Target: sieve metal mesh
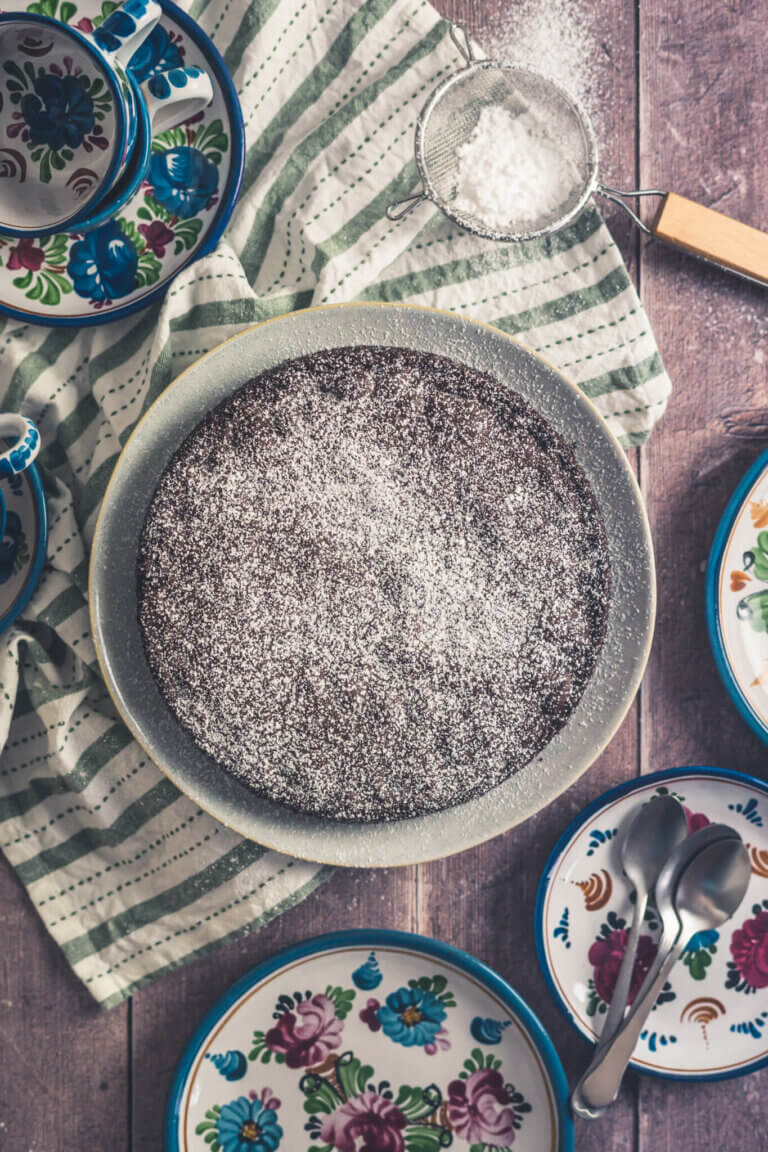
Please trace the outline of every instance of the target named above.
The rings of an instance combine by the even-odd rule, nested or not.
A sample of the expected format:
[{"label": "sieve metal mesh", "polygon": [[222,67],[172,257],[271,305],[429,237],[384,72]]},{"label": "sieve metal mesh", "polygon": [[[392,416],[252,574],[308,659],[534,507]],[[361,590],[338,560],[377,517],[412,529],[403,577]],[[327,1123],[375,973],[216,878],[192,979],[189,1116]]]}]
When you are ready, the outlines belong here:
[{"label": "sieve metal mesh", "polygon": [[[469,231],[497,240],[522,240],[554,231],[574,217],[595,189],[597,181],[597,144],[590,121],[578,104],[556,84],[528,69],[501,65],[492,61],[477,61],[452,76],[437,88],[419,118],[416,133],[416,158],[426,195],[447,215]],[[493,105],[502,107],[515,116],[525,112],[540,123],[572,170],[573,177],[556,211],[526,220],[517,215],[513,200],[509,206],[509,224],[501,231],[456,205],[459,149],[468,141],[477,125],[483,109]]]}]

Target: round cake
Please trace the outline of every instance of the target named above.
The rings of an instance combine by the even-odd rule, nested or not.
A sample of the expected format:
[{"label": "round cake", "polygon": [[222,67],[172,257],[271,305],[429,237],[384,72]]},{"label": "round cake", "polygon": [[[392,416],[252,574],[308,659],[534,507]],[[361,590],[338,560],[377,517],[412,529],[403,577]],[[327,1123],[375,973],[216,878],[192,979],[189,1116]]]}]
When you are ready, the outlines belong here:
[{"label": "round cake", "polygon": [[383,821],[442,810],[488,791],[532,759],[562,727],[584,692],[604,638],[609,602],[610,577],[606,534],[592,489],[570,446],[521,396],[492,377],[445,358],[399,348],[345,347],[298,358],[257,377],[211,411],[180,446],[161,478],[142,527],[138,567],[138,613],[147,659],[160,691],[177,721],[215,761],[266,798],[307,813],[338,820]]}]

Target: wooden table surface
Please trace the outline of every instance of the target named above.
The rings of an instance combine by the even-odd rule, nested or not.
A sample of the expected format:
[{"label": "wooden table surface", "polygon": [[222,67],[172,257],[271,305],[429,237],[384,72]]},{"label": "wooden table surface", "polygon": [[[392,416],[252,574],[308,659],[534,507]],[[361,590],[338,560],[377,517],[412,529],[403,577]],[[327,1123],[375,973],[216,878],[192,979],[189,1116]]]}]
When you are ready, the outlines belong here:
[{"label": "wooden table surface", "polygon": [[[635,461],[649,512],[656,548],[659,608],[654,647],[640,695],[608,750],[571,790],[534,819],[481,847],[435,864],[382,872],[337,872],[327,885],[264,931],[166,977],[110,1013],[99,1010],[72,974],[9,868],[0,862],[0,1147],[3,1152],[161,1152],[164,1104],[174,1065],[199,1019],[237,977],[278,950],[324,930],[386,925],[433,935],[472,952],[506,977],[541,1016],[573,1082],[590,1048],[564,1021],[549,995],[534,952],[533,912],[537,882],[549,850],[568,821],[601,790],[639,773],[685,764],[716,764],[768,777],[766,750],[737,715],[717,677],[706,639],[703,572],[716,524],[731,491],[768,440],[766,349],[768,294],[656,244],[642,243],[623,218],[607,215],[645,302],[675,390],[667,414]],[[605,181],[620,187],[651,185],[674,189],[759,227],[768,226],[765,50],[768,0],[572,0],[573,13],[588,25],[595,47],[596,118]],[[618,1103],[599,1124],[577,1124],[577,1152],[753,1152],[768,1148],[768,1069],[744,1079],[688,1086],[628,1074]],[[443,13],[466,20],[479,38],[489,28],[496,43],[514,34],[513,0],[440,0]]]}]

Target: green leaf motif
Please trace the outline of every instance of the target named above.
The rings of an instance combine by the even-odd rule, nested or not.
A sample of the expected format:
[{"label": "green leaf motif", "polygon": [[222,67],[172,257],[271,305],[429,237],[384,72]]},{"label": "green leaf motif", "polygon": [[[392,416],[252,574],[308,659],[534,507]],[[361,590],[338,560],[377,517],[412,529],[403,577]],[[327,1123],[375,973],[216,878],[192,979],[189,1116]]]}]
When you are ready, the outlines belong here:
[{"label": "green leaf motif", "polygon": [[440,1106],[442,1102],[442,1095],[436,1085],[430,1085],[426,1088],[414,1087],[402,1085],[395,1100],[396,1105],[410,1121],[417,1121],[422,1120],[434,1113]]},{"label": "green leaf motif", "polygon": [[255,1061],[259,1060],[265,1064],[269,1063],[273,1054],[266,1044],[265,1033],[260,1030],[256,1030],[253,1034],[251,1049],[248,1056],[249,1061]]},{"label": "green leaf motif", "polygon": [[409,1125],[404,1131],[406,1152],[438,1152],[439,1149],[449,1147],[452,1142],[451,1135],[447,1129],[434,1125]]},{"label": "green leaf motif", "polygon": [[336,1064],[336,1072],[340,1087],[346,1099],[363,1092],[370,1082],[374,1071],[373,1067],[362,1063],[359,1059],[349,1052],[339,1057]]},{"label": "green leaf motif", "polygon": [[[327,986],[325,995],[334,1003],[335,1013],[336,1017],[342,1021],[346,1019],[352,1009],[356,995],[356,991],[352,989],[345,990],[340,987]],[[202,225],[202,221],[192,221],[195,223]],[[177,228],[177,235],[180,229]]]},{"label": "green leaf motif", "polygon": [[[175,229],[176,240],[174,251],[177,256],[184,250],[190,251],[195,245],[198,239],[203,226],[203,221],[199,218],[191,218],[177,222]],[[350,994],[354,997],[354,991]],[[339,1019],[344,1019],[340,1015]]]},{"label": "green leaf motif", "polygon": [[326,1115],[332,1114],[342,1101],[332,1084],[323,1077],[309,1072],[301,1080],[299,1084],[300,1089],[306,1096],[304,1110],[311,1115],[321,1114]]}]

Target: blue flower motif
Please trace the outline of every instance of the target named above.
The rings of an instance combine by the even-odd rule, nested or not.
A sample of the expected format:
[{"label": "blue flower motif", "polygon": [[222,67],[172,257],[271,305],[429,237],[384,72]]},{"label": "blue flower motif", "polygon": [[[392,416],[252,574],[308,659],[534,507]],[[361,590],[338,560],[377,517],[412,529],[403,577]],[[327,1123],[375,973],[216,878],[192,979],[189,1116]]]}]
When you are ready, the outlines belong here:
[{"label": "blue flower motif", "polygon": [[180,146],[153,154],[150,165],[149,176],[157,201],[169,211],[181,218],[194,217],[205,208],[218,186],[218,172],[216,166],[198,149],[188,146]]},{"label": "blue flower motif", "polygon": [[692,936],[687,945],[686,950],[687,953],[694,953],[704,948],[708,948],[719,940],[719,934],[717,930],[712,929],[699,932]]},{"label": "blue flower motif", "polygon": [[222,1152],[273,1152],[278,1148],[284,1132],[277,1121],[277,1114],[274,1109],[267,1108],[260,1099],[251,1100],[243,1096],[222,1107],[217,1123],[217,1136]]},{"label": "blue flower motif", "polygon": [[59,76],[43,73],[35,80],[34,93],[26,93],[21,102],[21,111],[30,133],[30,141],[33,146],[42,144],[53,150],[58,150],[64,147],[76,148],[94,127],[94,115],[93,106],[85,79],[80,76],[69,75]]},{"label": "blue flower motif", "polygon": [[432,1043],[441,1028],[446,1016],[446,1008],[434,993],[418,988],[402,987],[388,996],[385,1004],[378,1009],[378,1017],[385,1034],[394,1041],[405,1046],[425,1046]]},{"label": "blue flower motif", "polygon": [[71,246],[67,268],[67,272],[78,295],[98,303],[110,301],[129,294],[136,286],[136,276],[138,264],[138,252],[132,240],[123,233],[118,221],[114,220],[88,234]]},{"label": "blue flower motif", "polygon": [[139,84],[156,73],[182,66],[183,60],[179,47],[171,40],[167,30],[158,23],[132,56],[129,66],[131,73]]}]

